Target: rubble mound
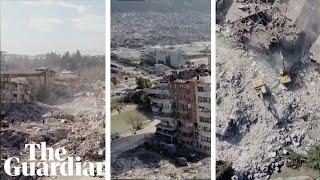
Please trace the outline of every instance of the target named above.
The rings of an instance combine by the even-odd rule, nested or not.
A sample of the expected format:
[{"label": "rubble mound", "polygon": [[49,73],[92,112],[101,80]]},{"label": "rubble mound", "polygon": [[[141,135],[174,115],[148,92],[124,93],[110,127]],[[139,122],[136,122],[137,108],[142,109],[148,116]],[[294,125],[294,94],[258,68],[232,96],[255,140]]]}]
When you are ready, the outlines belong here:
[{"label": "rubble mound", "polygon": [[189,163],[188,161],[188,166],[182,167],[176,166],[175,163],[170,160],[165,158],[160,154],[149,151],[142,147],[138,147],[121,154],[120,156],[116,161],[112,163],[112,168],[111,173],[114,178],[137,178],[160,179],[210,179],[210,157],[201,160],[195,163]]},{"label": "rubble mound", "polygon": [[[279,76],[278,69],[274,68],[268,61],[268,55],[250,51],[235,47],[237,45],[234,41],[219,35],[217,41],[217,73],[217,118],[216,122],[217,146],[217,160],[225,161],[231,163],[237,172],[241,172],[247,175],[246,177],[259,178],[269,175],[273,172],[279,172],[283,163],[283,153],[290,149],[301,154],[306,154],[310,147],[320,142],[319,127],[320,118],[318,98],[320,95],[319,87],[320,81],[320,73],[312,63],[305,64],[301,61],[299,66],[294,66],[289,70],[293,77],[293,82],[289,85],[285,86],[279,83]],[[260,98],[252,84],[254,79],[261,79],[265,84],[269,93]]]},{"label": "rubble mound", "polygon": [[42,119],[42,115],[49,111],[49,107],[46,105],[41,103],[35,102],[31,102],[33,103],[27,103],[19,105],[12,104],[5,109],[6,115],[5,120],[9,122],[13,122],[32,121],[41,121]]}]

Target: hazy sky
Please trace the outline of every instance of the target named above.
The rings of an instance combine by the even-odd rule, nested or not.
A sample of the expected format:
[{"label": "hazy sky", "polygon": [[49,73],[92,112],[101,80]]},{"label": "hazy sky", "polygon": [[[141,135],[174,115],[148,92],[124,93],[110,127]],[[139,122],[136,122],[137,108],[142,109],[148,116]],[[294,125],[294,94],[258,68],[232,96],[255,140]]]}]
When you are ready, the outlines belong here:
[{"label": "hazy sky", "polygon": [[49,1],[43,0],[39,1],[35,0],[30,1],[18,0],[0,0],[1,16],[1,49],[10,53],[23,54],[41,54],[53,51],[60,53],[68,50],[71,51],[80,50],[82,54],[104,54],[105,46],[105,37],[104,0],[55,0]]}]

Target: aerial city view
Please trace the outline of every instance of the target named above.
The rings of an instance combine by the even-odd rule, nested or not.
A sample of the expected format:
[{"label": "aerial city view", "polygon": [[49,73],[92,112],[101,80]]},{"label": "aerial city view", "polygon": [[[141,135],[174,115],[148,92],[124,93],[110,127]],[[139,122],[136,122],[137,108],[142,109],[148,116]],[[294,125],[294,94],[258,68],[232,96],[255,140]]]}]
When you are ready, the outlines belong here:
[{"label": "aerial city view", "polygon": [[[0,85],[0,148],[1,152],[0,173],[0,180],[23,179],[40,179],[36,174],[32,177],[24,177],[20,172],[11,177],[10,173],[4,171],[5,162],[9,158],[16,157],[20,159],[20,163],[28,161],[30,151],[25,148],[25,144],[36,144],[45,143],[46,147],[57,148],[65,148],[68,153],[67,156],[79,157],[81,162],[105,162],[105,113],[104,109],[105,99],[104,91],[105,87],[105,43],[104,2],[98,0],[80,1],[21,1],[0,1],[1,17]],[[21,166],[18,161],[11,161],[10,167]],[[32,169],[38,171],[41,167],[27,169],[28,174],[32,176]],[[57,172],[55,179],[62,179],[61,174]],[[53,179],[48,177],[39,177],[43,179]],[[37,161],[40,156],[38,152],[36,156]],[[88,176],[83,179],[90,179]],[[102,177],[94,177],[98,179]]]},{"label": "aerial city view", "polygon": [[211,31],[210,0],[169,0],[125,1],[111,0],[111,7],[111,177],[117,179],[210,179],[211,175],[211,93],[211,48],[210,35]]},{"label": "aerial city view", "polygon": [[284,1],[268,0],[255,1],[245,0],[236,1],[216,0],[216,7],[216,69],[217,73],[216,92],[216,162],[217,179],[289,179],[293,180],[310,179],[320,179],[320,128],[319,124],[320,116],[320,36],[320,0],[288,0]]}]

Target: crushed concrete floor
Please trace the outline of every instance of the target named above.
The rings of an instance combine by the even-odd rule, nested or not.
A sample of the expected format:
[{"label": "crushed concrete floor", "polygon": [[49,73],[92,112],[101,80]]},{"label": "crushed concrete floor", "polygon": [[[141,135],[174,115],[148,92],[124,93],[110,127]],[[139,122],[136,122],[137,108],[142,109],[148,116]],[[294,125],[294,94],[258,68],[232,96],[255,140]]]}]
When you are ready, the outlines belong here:
[{"label": "crushed concrete floor", "polygon": [[111,172],[112,178],[119,179],[161,179],[165,180],[174,179],[210,179],[211,172],[210,165],[211,157],[206,158],[194,163],[189,163],[188,166],[182,167],[175,166],[175,164],[170,160],[162,156],[161,154],[147,150],[141,146],[136,148],[128,151],[119,156],[119,157],[116,161],[112,163],[111,168]]},{"label": "crushed concrete floor", "polygon": [[[217,160],[221,160],[231,162],[233,166],[238,173],[247,172],[254,174],[260,172],[257,177],[268,175],[262,173],[257,169],[264,169],[266,163],[270,163],[270,158],[277,158],[285,148],[290,148],[297,152],[305,154],[314,145],[320,143],[320,128],[319,124],[320,120],[320,106],[319,102],[320,92],[320,75],[317,65],[310,63],[312,62],[301,63],[296,67],[291,69],[293,81],[287,88],[279,83],[279,79],[278,70],[272,67],[267,55],[247,50],[240,43],[229,37],[223,36],[218,33],[217,40],[217,89],[216,93],[217,101],[217,109],[216,132],[217,137],[216,146]],[[264,100],[258,96],[253,87],[252,81],[255,79],[262,79],[270,93]]]},{"label": "crushed concrete floor", "polygon": [[[55,105],[50,105],[42,104],[37,102],[21,105],[18,107],[13,107],[5,118],[3,126],[2,125],[0,133],[1,159],[1,169],[3,169],[3,163],[8,157],[17,156],[21,157],[21,159],[27,158],[28,152],[24,152],[24,143],[35,143],[46,142],[48,147],[49,146],[54,148],[65,147],[68,152],[68,155],[72,156],[79,155],[83,160],[94,161],[103,161],[105,158],[105,149],[104,108],[103,97],[99,96],[98,93],[80,93],[71,98],[63,104]],[[44,117],[44,124],[42,120]]]}]

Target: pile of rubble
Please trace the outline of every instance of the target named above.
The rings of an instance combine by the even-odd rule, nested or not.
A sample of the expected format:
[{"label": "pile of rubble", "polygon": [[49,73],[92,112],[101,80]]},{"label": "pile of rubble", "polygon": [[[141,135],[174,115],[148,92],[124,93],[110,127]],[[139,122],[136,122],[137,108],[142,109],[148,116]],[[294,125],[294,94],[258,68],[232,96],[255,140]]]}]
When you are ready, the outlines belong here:
[{"label": "pile of rubble", "polygon": [[111,173],[113,178],[120,178],[118,179],[127,178],[134,178],[136,179],[148,177],[150,179],[210,179],[211,170],[210,167],[210,158],[203,159],[195,163],[188,162],[188,166],[181,167],[177,166],[170,160],[165,158],[161,155],[147,150],[142,147],[137,148],[124,153],[112,164],[112,168]]},{"label": "pile of rubble", "polygon": [[6,112],[6,116],[4,120],[11,123],[17,122],[28,121],[41,121],[42,117],[42,115],[48,111],[49,110],[49,106],[46,105],[41,103],[35,102],[37,103],[27,103],[20,105],[15,105],[13,104],[5,108],[7,109],[3,110]]},{"label": "pile of rubble", "polygon": [[[216,123],[217,147],[217,160],[226,161],[232,163],[239,176],[244,175],[251,178],[266,176],[276,172],[280,172],[282,167],[285,162],[284,154],[290,149],[300,154],[306,154],[309,149],[320,142],[319,125],[320,114],[319,112],[320,106],[317,100],[320,95],[319,87],[320,81],[320,74],[316,67],[309,63],[304,63],[300,62],[300,65],[290,70],[293,75],[293,82],[288,86],[284,86],[279,83],[279,74],[277,70],[268,63],[268,56],[235,47],[237,44],[234,40],[223,36],[218,36],[217,41],[217,70],[218,74],[217,79],[217,119]],[[262,98],[258,96],[254,89],[252,81],[257,78],[262,79],[266,84],[269,94]]]},{"label": "pile of rubble", "polygon": [[[300,12],[292,7],[292,3],[296,6],[304,6],[304,2],[290,2],[270,0],[237,0],[231,4],[225,17],[226,21],[220,23],[226,33],[226,28],[229,36],[236,37],[240,42],[248,44],[251,46],[256,48],[267,49],[274,43],[276,44],[282,42],[294,44],[299,37],[304,27],[296,22],[300,23],[296,16],[290,15]],[[219,6],[223,7],[223,3],[228,3],[225,1]]]},{"label": "pile of rubble", "polygon": [[29,143],[35,143],[46,142],[48,146],[55,148],[65,147],[69,156],[80,156],[83,160],[94,161],[103,161],[105,158],[105,127],[104,123],[105,115],[103,105],[93,106],[97,104],[98,98],[96,95],[91,96],[87,94],[83,97],[75,97],[73,100],[63,104],[57,105],[49,105],[38,103],[34,103],[22,104],[18,106],[9,107],[6,112],[4,120],[1,124],[0,136],[1,160],[0,166],[2,167],[5,159],[15,156],[19,156],[23,159],[25,155],[24,148],[24,144]]}]

